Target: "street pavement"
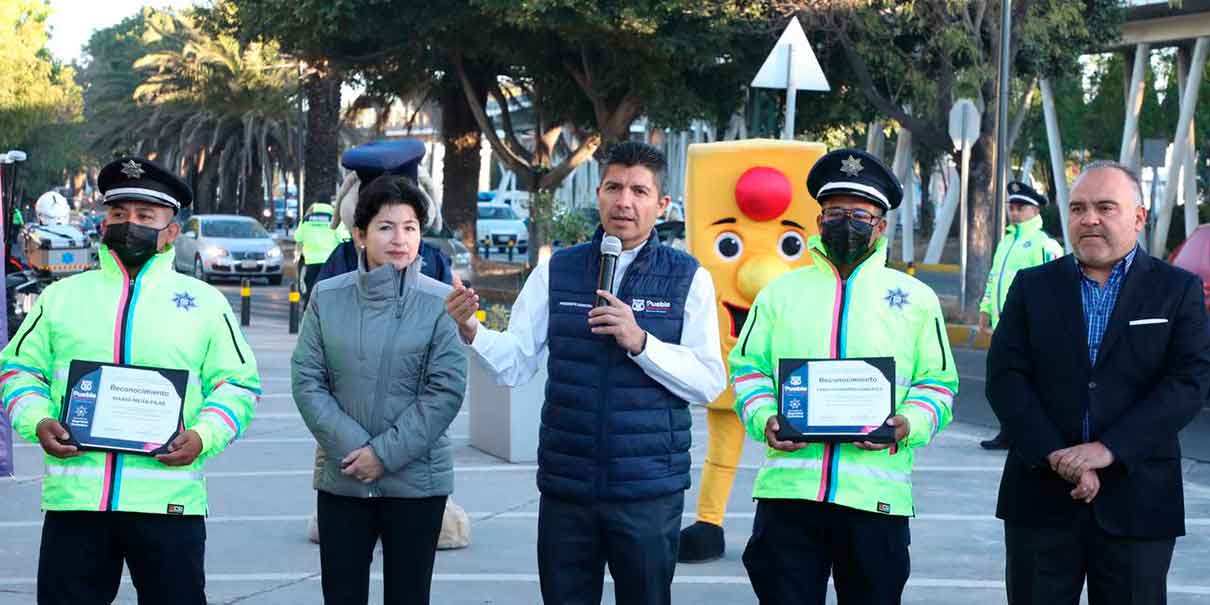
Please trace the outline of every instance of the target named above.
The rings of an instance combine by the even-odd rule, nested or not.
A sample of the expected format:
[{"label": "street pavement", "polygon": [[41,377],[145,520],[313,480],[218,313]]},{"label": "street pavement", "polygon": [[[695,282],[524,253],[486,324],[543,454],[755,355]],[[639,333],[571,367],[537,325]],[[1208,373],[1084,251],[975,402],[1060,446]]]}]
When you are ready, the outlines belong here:
[{"label": "street pavement", "polygon": [[[295,338],[287,333],[285,289],[254,285],[252,324],[244,329],[259,362],[266,393],[247,435],[207,466],[211,511],[208,521],[207,592],[212,603],[293,604],[321,603],[318,547],[306,541],[306,524],[315,504],[310,475],[314,443],[290,399],[289,359]],[[962,391],[957,404],[957,421],[918,455],[914,484],[918,516],[911,522],[913,570],[904,602],[918,604],[1004,604],[1002,524],[992,517],[1004,453],[981,451],[976,442],[992,435],[994,421],[983,395],[983,352],[959,350],[955,357],[962,375]],[[538,494],[532,465],[510,464],[476,450],[468,442],[468,417],[464,410],[449,430],[455,449],[456,501],[473,516],[471,547],[437,554],[432,603],[438,604],[539,604],[535,549]],[[15,452],[17,478],[0,480],[0,605],[33,603],[40,535],[39,490],[42,452],[35,446],[21,443]],[[751,529],[754,504],[748,496],[763,452],[751,442],[745,448],[726,523],[727,554],[723,560],[701,565],[680,565],[674,584],[675,604],[748,604],[756,602],[739,558]],[[1210,579],[1206,573],[1210,552],[1210,482],[1203,463],[1188,462],[1185,495],[1189,536],[1179,540],[1169,579],[1171,604],[1210,603]],[[706,441],[704,414],[696,409],[694,433],[695,484]],[[375,562],[371,602],[382,600],[381,566]],[[687,493],[685,525],[691,523],[697,495],[696,486]],[[116,602],[136,603],[133,589],[126,581]],[[238,303],[238,286],[224,284],[221,288]],[[613,603],[612,586],[606,585],[606,603]]]}]

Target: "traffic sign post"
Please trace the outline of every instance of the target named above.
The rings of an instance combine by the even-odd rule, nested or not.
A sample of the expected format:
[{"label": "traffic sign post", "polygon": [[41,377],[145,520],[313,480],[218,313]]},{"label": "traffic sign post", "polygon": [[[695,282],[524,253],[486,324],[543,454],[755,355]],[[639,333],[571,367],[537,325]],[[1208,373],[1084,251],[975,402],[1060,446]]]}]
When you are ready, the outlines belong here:
[{"label": "traffic sign post", "polygon": [[960,308],[965,310],[967,297],[967,281],[966,277],[968,245],[967,238],[968,229],[967,214],[969,183],[969,171],[971,147],[978,139],[981,115],[973,100],[969,99],[960,99],[952,106],[949,117],[949,133],[955,147],[961,149],[959,202],[960,240]]},{"label": "traffic sign post", "polygon": [[830,86],[796,16],[789,23],[751,83],[751,87],[781,89],[786,91],[785,122],[782,139],[794,139],[794,128],[796,97],[798,90],[822,91],[830,91]]}]

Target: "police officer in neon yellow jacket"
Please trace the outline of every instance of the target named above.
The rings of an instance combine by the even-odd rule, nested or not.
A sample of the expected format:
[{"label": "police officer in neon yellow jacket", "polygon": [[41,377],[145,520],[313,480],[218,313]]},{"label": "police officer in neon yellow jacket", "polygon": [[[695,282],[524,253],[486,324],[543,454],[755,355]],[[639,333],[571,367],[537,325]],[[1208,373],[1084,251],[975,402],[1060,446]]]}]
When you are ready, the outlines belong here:
[{"label": "police officer in neon yellow jacket", "polygon": [[331,226],[335,210],[331,204],[320,202],[311,205],[305,218],[295,232],[295,241],[300,253],[299,272],[302,277],[301,290],[305,305],[325,263],[336,248],[342,241],[342,234]]},{"label": "police officer in neon yellow jacket", "polygon": [[[996,328],[1010,285],[1018,272],[1051,261],[1064,255],[1063,247],[1043,230],[1043,221],[1039,211],[1048,203],[1048,199],[1023,182],[1011,182],[1008,187],[1009,192],[1007,213],[1010,225],[997,247],[987,281],[986,290],[980,306],[980,329]],[[1009,448],[1007,440],[1002,430],[993,438],[980,442],[981,447],[992,450]]]},{"label": "police officer in neon yellow jacket", "polygon": [[[107,204],[100,268],[64,279],[47,288],[0,357],[0,396],[18,434],[45,449],[46,472],[42,482],[42,507],[45,511],[37,588],[39,604],[109,603],[116,595],[125,561],[142,603],[205,603],[204,580],[205,515],[208,511],[203,465],[249,429],[261,386],[253,353],[242,335],[225,297],[213,287],[173,271],[173,242],[180,229],[171,217],[193,198],[188,186],[166,170],[142,158],[117,159],[99,172],[98,184]],[[81,450],[64,442],[69,433],[58,421],[70,363],[75,360],[181,369],[190,372],[184,407],[184,431],[168,446],[168,452],[157,456]]]},{"label": "police officer in neon yellow jacket", "polygon": [[[903,193],[897,180],[878,159],[858,150],[841,149],[821,157],[808,176],[807,189],[821,203],[820,234],[807,242],[814,264],[784,274],[766,286],[757,297],[729,360],[736,397],[736,411],[751,438],[770,447],[756,479],[753,496],[758,502],[753,532],[742,558],[760,602],[824,604],[831,572],[840,602],[873,605],[898,603],[909,572],[907,519],[915,514],[910,481],[915,449],[926,445],[952,420],[952,404],[958,381],[937,296],[927,285],[886,266],[885,213],[899,205]],[[896,361],[895,414],[886,422],[894,427],[897,444],[853,443],[798,443],[778,440],[776,377],[780,358],[845,358],[890,356]]]},{"label": "police officer in neon yellow jacket", "polygon": [[980,304],[981,326],[995,329],[1012,281],[1019,271],[1051,261],[1064,255],[1063,247],[1043,230],[1043,221],[1039,211],[1048,203],[1048,199],[1024,183],[1013,182],[1009,184],[1008,211],[1009,227],[997,247],[987,282],[985,294]]}]

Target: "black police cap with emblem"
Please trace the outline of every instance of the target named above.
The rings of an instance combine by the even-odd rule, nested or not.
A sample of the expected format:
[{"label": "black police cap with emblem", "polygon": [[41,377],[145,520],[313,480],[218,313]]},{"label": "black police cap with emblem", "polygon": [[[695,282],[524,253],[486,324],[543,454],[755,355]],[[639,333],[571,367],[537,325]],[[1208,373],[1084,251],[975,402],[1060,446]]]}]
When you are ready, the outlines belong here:
[{"label": "black police cap with emblem", "polygon": [[114,160],[101,169],[97,179],[98,187],[104,197],[104,204],[110,204],[121,201],[138,201],[165,206],[173,209],[174,213],[192,203],[193,195],[189,186],[177,176],[152,161],[138,157],[126,156]]},{"label": "black police cap with emblem", "polygon": [[1010,203],[1019,203],[1033,205],[1039,207],[1044,206],[1048,204],[1048,199],[1026,184],[1021,182],[1014,181],[1009,183],[1008,188],[1009,194],[1007,200]]},{"label": "black police cap with emblem", "polygon": [[884,212],[897,208],[902,201],[903,189],[895,175],[875,156],[857,149],[839,149],[825,154],[811,169],[807,178],[807,190],[820,204],[828,197],[838,195],[849,195],[867,200],[881,207]]}]

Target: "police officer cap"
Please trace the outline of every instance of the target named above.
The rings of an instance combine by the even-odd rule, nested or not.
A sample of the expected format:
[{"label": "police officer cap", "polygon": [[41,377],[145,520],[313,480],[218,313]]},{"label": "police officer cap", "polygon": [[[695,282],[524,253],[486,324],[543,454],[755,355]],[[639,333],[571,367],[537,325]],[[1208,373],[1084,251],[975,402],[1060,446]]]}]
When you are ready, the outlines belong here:
[{"label": "police officer cap", "polygon": [[1007,200],[1010,203],[1018,203],[1034,205],[1039,208],[1048,204],[1048,199],[1023,182],[1014,181],[1009,183],[1008,188],[1009,194]]},{"label": "police officer cap", "polygon": [[341,165],[345,168],[356,172],[361,183],[367,184],[383,174],[401,175],[410,178],[413,183],[418,183],[418,166],[425,153],[425,146],[420,140],[408,139],[374,141],[346,150],[341,156]]},{"label": "police officer cap", "polygon": [[867,200],[881,207],[884,213],[899,207],[903,194],[902,187],[894,174],[876,157],[863,151],[855,149],[839,149],[828,153],[818,160],[808,173],[807,188],[812,197],[821,203],[828,197],[838,195],[849,195]]},{"label": "police officer cap", "polygon": [[103,203],[107,205],[120,201],[138,201],[165,206],[173,209],[174,213],[179,212],[181,208],[190,206],[193,200],[193,194],[190,188],[183,180],[154,162],[140,157],[126,156],[114,160],[102,168],[98,175],[97,181],[98,187],[104,197]]}]

